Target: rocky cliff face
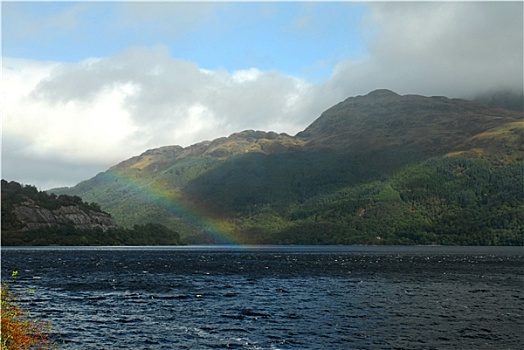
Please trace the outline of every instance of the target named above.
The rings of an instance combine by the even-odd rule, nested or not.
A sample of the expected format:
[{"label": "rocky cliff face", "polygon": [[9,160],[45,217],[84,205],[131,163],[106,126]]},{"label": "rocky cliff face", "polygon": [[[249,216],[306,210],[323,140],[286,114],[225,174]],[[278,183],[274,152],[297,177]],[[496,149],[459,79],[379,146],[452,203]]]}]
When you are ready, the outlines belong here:
[{"label": "rocky cliff face", "polygon": [[90,210],[84,211],[76,206],[64,206],[54,210],[50,210],[39,206],[32,200],[27,200],[19,204],[15,205],[12,211],[15,216],[17,221],[23,225],[20,231],[26,231],[49,227],[55,227],[72,226],[76,229],[90,229],[99,228],[105,231],[110,228],[116,228],[117,226],[113,219],[107,214]]}]

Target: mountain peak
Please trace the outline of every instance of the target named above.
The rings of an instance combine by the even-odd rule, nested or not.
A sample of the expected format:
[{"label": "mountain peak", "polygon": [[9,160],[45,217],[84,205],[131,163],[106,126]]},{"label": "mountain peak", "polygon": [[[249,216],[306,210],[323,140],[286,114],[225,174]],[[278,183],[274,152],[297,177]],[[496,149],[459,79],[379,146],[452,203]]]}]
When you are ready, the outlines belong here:
[{"label": "mountain peak", "polygon": [[470,138],[493,128],[502,126],[502,124],[516,122],[522,119],[522,114],[506,110],[490,107],[470,101],[443,97],[429,97],[418,95],[399,95],[389,90],[379,88],[364,96],[351,97],[324,112],[317,120],[297,136],[304,139],[307,148],[345,151],[349,150],[358,151],[394,148],[419,152],[428,155],[440,155],[449,152]]},{"label": "mountain peak", "polygon": [[399,97],[401,96],[391,90],[385,89],[378,89],[368,93],[366,96],[369,97],[379,98],[382,97]]}]

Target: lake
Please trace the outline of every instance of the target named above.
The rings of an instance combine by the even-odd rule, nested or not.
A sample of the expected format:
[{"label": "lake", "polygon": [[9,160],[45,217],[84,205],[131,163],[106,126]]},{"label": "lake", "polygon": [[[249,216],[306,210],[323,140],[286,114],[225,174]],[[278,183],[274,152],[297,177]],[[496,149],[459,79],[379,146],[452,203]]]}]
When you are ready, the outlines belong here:
[{"label": "lake", "polygon": [[2,281],[10,280],[11,271],[18,270],[19,274],[10,287],[19,294],[21,305],[30,310],[31,315],[52,323],[52,338],[64,349],[435,349],[520,349],[524,343],[524,247],[449,247],[269,246],[230,247],[222,246],[188,246],[184,247],[78,247],[2,248]]}]

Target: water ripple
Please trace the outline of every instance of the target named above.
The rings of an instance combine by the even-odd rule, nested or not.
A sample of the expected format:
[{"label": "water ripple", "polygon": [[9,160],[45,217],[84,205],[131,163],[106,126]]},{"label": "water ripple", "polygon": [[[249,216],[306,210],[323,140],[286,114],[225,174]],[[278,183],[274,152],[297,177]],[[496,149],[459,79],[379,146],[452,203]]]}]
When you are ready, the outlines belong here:
[{"label": "water ripple", "polygon": [[520,251],[484,253],[440,249],[439,253],[401,251],[373,253],[362,251],[333,251],[323,248],[319,251],[254,249],[250,251],[145,249],[141,250],[8,249],[2,251],[2,277],[15,269],[22,271],[12,287],[21,294],[20,302],[31,310],[31,315],[52,321],[53,339],[65,342],[60,349],[222,349],[227,348],[250,349],[356,349],[519,348],[524,341],[523,257]]}]

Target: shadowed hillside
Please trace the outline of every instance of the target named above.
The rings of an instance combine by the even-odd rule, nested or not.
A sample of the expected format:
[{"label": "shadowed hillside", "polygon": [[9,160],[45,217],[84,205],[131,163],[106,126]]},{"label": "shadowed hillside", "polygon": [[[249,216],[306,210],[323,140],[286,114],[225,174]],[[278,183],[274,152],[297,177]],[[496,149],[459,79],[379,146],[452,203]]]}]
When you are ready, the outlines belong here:
[{"label": "shadowed hillside", "polygon": [[416,95],[401,96],[389,90],[376,90],[365,96],[351,97],[324,112],[318,119],[297,136],[304,139],[306,148],[344,151],[373,150],[389,148],[420,152],[428,156],[439,156],[464,147],[464,143],[482,132],[513,122],[522,121],[522,114],[469,101],[442,97],[427,97]]}]

